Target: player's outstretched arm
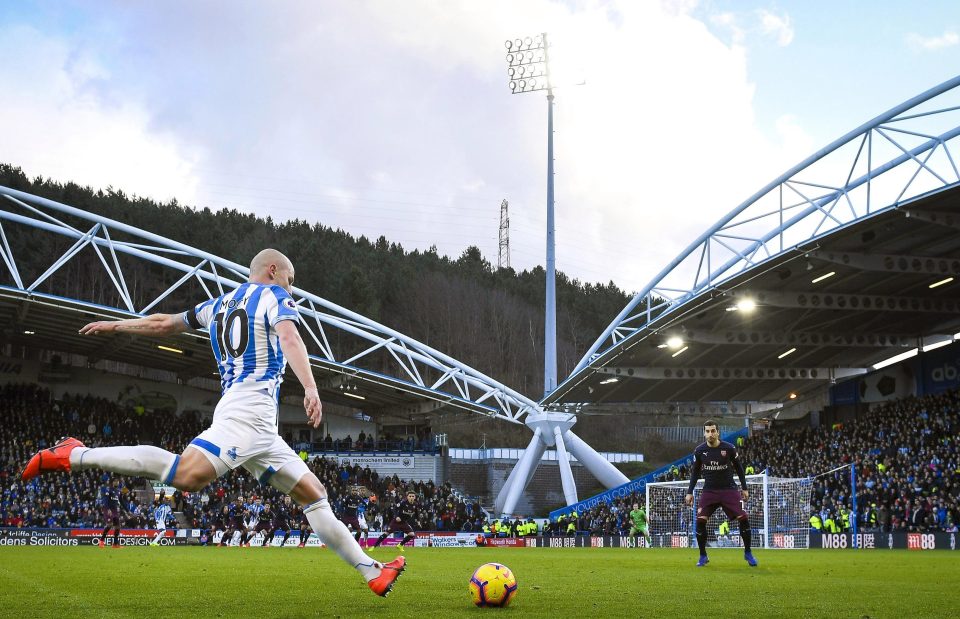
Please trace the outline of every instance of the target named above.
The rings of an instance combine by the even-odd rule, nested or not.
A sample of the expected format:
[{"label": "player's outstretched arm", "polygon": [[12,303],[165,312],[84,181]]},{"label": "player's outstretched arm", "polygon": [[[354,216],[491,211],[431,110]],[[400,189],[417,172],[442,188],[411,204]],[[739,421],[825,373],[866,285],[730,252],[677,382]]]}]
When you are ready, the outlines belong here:
[{"label": "player's outstretched arm", "polygon": [[280,346],[291,368],[305,389],[304,406],[310,424],[315,428],[319,427],[322,416],[322,405],[320,401],[315,381],[310,366],[306,348],[293,321],[284,320],[276,324],[276,330],[279,337]]},{"label": "player's outstretched arm", "polygon": [[125,332],[135,335],[156,336],[168,336],[187,331],[189,327],[182,318],[182,314],[162,314],[158,313],[143,318],[92,322],[82,327],[78,332],[82,335],[99,335],[104,333]]}]

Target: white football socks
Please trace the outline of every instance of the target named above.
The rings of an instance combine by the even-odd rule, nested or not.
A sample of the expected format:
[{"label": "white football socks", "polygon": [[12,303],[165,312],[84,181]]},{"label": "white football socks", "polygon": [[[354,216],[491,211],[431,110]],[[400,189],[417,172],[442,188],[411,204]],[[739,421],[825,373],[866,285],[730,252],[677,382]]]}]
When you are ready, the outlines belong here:
[{"label": "white football socks", "polygon": [[70,454],[71,470],[77,471],[94,468],[125,475],[138,476],[170,483],[176,466],[179,461],[179,456],[157,447],[147,445],[93,448],[74,448]]},{"label": "white football socks", "polygon": [[344,524],[336,518],[330,507],[328,500],[324,497],[306,507],[304,513],[314,531],[324,544],[335,551],[340,557],[360,572],[368,582],[381,574],[381,564],[366,555]]}]

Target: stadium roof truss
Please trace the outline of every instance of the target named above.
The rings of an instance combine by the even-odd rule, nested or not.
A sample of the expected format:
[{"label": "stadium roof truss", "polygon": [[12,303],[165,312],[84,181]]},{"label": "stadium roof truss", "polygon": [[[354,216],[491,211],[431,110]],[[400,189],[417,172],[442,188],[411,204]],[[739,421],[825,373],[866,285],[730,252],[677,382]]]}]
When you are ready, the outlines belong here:
[{"label": "stadium roof truss", "polygon": [[[0,278],[0,324],[6,323],[4,338],[88,355],[89,360],[114,359],[175,371],[184,378],[209,374],[214,367],[205,334],[191,333],[177,338],[163,350],[138,338],[118,336],[108,340],[78,337],[76,329],[89,319],[142,316],[159,310],[168,299],[190,286],[203,294],[195,302],[219,296],[246,281],[250,269],[158,235],[45,198],[0,186],[0,256],[8,276],[6,285]],[[321,352],[310,356],[323,398],[356,408],[369,409],[379,407],[396,414],[412,416],[450,408],[465,410],[517,423],[538,404],[493,379],[420,342],[307,291],[295,288],[292,295],[298,306],[305,338]],[[108,282],[116,289],[112,304],[102,304],[96,299],[73,298],[61,291],[43,289],[50,277],[88,248],[94,252]],[[22,231],[24,226],[64,237],[74,242],[60,255],[40,256],[46,269],[38,276],[27,277],[8,237],[14,227]],[[144,261],[165,272],[170,285],[151,298],[136,300],[125,272],[134,261]],[[29,339],[16,326],[43,320],[56,327],[54,332],[43,334],[32,332]],[[337,344],[346,336],[354,344],[347,350]],[[169,348],[188,354],[170,354]]]},{"label": "stadium roof truss", "polygon": [[[915,279],[960,276],[960,247],[955,240],[960,223],[957,195],[960,181],[960,75],[901,104],[844,135],[777,178],[734,209],[682,251],[634,297],[584,355],[569,377],[540,403],[550,410],[562,405],[626,401],[767,401],[792,379],[834,380],[866,371],[866,362],[882,351],[928,343],[923,338],[943,339],[956,330],[957,294],[929,291]],[[792,346],[867,350],[858,356],[798,355],[784,360],[776,355],[730,355],[734,345],[761,347],[765,344],[785,352]],[[733,321],[740,300],[761,305],[776,320]],[[861,313],[859,327],[836,316],[838,310],[871,309],[902,315],[900,323]],[[713,356],[666,347],[666,339],[676,333],[683,346],[700,341],[716,348]],[[676,378],[713,381],[715,388],[691,389],[663,386]],[[751,389],[749,385],[770,378],[784,379],[777,388]],[[620,379],[617,395],[594,393],[600,386]],[[925,313],[913,329],[903,325]]]}]

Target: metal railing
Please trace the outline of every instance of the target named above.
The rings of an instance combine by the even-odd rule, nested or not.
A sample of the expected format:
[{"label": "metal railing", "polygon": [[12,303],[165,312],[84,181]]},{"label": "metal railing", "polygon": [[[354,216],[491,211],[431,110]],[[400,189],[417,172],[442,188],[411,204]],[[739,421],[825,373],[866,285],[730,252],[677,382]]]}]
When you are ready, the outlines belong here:
[{"label": "metal railing", "polygon": [[[450,448],[449,453],[450,457],[455,459],[478,460],[502,459],[511,460],[519,460],[525,450],[521,448],[492,448],[478,449]],[[642,453],[600,452],[601,456],[611,463],[636,462],[644,462],[644,457]],[[557,461],[557,452],[553,450],[545,450],[540,461]],[[570,453],[568,459],[572,462],[577,462],[576,458]]]}]

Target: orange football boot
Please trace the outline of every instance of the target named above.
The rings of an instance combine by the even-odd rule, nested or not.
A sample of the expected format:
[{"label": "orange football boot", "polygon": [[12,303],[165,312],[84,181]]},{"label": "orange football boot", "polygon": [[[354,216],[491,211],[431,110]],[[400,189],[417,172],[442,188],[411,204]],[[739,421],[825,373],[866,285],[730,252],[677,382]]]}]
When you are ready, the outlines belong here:
[{"label": "orange football boot", "polygon": [[373,592],[380,596],[385,597],[390,593],[396,581],[405,569],[406,559],[402,556],[398,556],[394,561],[384,564],[380,575],[372,580],[368,581],[368,585]]},{"label": "orange football boot", "polygon": [[76,447],[84,447],[85,445],[77,439],[71,437],[63,439],[52,447],[38,452],[33,456],[24,468],[21,474],[22,481],[29,481],[44,472],[57,471],[70,471],[70,454]]}]

